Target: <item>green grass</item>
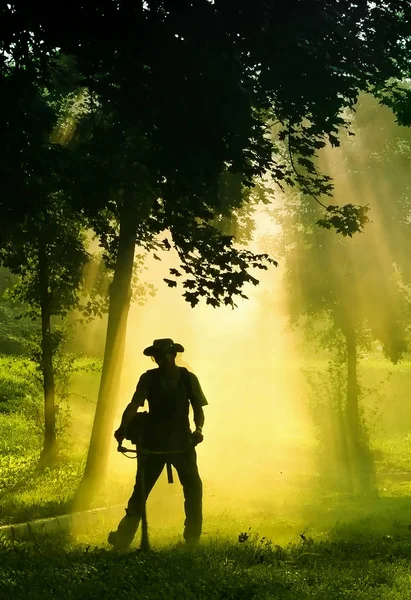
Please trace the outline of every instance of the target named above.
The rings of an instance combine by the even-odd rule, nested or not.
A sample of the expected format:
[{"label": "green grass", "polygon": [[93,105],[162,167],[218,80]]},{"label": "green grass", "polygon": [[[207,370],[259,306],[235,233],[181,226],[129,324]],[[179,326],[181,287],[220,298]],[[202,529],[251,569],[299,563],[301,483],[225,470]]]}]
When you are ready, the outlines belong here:
[{"label": "green grass", "polygon": [[59,598],[116,599],[120,600],[129,598],[161,600],[267,600],[271,599],[320,600],[403,600],[410,597],[411,577],[411,537],[398,535],[392,539],[382,536],[358,537],[354,540],[308,540],[285,546],[255,537],[241,543],[234,539],[230,541],[216,540],[190,552],[178,545],[166,546],[147,555],[134,552],[120,554],[103,547],[77,545],[67,539],[57,538],[3,546],[0,556],[0,596],[6,598],[54,599]]},{"label": "green grass", "polygon": [[80,480],[84,466],[84,461],[80,458],[65,459],[54,467],[38,470],[37,465],[38,456],[33,454],[27,458],[8,456],[4,457],[0,456],[0,473],[4,474],[2,478],[2,485],[0,491],[0,525],[25,522],[30,520],[63,514],[69,511],[72,497],[77,485]]},{"label": "green grass", "polygon": [[0,525],[19,522],[61,514],[69,511],[71,499],[83,472],[85,456],[85,445],[94,409],[94,405],[88,400],[98,388],[99,375],[96,371],[96,361],[81,357],[75,361],[70,400],[72,411],[72,430],[76,434],[63,436],[61,459],[55,467],[38,470],[38,463],[42,446],[42,405],[41,388],[35,366],[32,361],[19,357],[0,355]]},{"label": "green grass", "polygon": [[0,355],[0,413],[27,412],[32,418],[39,403],[41,406],[42,394],[41,381],[33,361],[20,357]]},{"label": "green grass", "polygon": [[70,457],[62,456],[60,463],[52,468],[38,470],[38,463],[41,447],[41,436],[35,425],[21,413],[13,414],[0,414],[0,525],[11,523],[22,522],[33,519],[61,514],[66,511],[75,488],[80,479],[84,464],[84,459],[81,453]]},{"label": "green grass", "polygon": [[388,437],[384,437],[380,436],[374,439],[372,447],[378,451],[376,458],[376,468],[377,472],[385,472],[398,473],[411,472],[411,433],[399,434]]}]

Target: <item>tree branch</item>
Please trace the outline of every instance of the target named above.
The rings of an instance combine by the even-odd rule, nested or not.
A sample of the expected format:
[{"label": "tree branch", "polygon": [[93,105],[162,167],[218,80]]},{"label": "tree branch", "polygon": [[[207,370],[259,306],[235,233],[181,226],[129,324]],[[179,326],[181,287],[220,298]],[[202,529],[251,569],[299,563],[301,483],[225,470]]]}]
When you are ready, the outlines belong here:
[{"label": "tree branch", "polygon": [[327,209],[327,206],[321,202],[318,198],[309,188],[305,182],[301,180],[301,176],[298,172],[296,167],[294,161],[291,148],[291,137],[288,133],[288,148],[291,165],[294,172],[297,177],[297,179],[302,188],[304,192],[315,200],[319,205],[325,209]]}]

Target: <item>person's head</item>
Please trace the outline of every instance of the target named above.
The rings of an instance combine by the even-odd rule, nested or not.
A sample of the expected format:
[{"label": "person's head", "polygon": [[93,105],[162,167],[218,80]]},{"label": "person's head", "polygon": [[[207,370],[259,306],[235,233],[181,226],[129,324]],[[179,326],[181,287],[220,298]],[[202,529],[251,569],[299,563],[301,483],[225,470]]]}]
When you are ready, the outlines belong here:
[{"label": "person's head", "polygon": [[154,354],[151,357],[154,362],[156,362],[159,367],[163,367],[175,364],[176,352],[172,353],[166,352],[158,352]]},{"label": "person's head", "polygon": [[172,339],[167,338],[163,339],[154,340],[152,345],[143,351],[144,356],[150,356],[157,363],[159,367],[163,367],[175,364],[175,359],[178,352],[184,352],[184,348],[181,344],[175,343]]}]

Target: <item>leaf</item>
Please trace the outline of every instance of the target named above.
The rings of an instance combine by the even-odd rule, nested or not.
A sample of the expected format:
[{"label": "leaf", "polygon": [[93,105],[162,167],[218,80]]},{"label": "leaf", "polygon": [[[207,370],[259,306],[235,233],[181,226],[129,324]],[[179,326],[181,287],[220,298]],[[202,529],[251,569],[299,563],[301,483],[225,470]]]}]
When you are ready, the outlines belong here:
[{"label": "leaf", "polygon": [[165,278],[163,280],[168,286],[172,288],[173,287],[177,287],[177,282],[175,282],[175,281]]},{"label": "leaf", "polygon": [[[237,308],[237,306],[234,302],[231,297],[226,297],[224,300],[224,304],[227,306],[231,306],[233,310],[236,308]],[[245,299],[247,299],[249,298],[240,292],[239,295]]]},{"label": "leaf", "polygon": [[196,293],[185,292],[183,295],[183,296],[189,304],[193,307],[197,305],[199,301],[198,296]]},{"label": "leaf", "polygon": [[328,134],[328,138],[330,142],[333,147],[339,147],[340,145],[340,141],[337,136],[336,136],[332,134]]},{"label": "leaf", "polygon": [[196,285],[196,281],[192,279],[182,282],[184,283],[182,284],[184,288],[193,289],[194,289]]}]

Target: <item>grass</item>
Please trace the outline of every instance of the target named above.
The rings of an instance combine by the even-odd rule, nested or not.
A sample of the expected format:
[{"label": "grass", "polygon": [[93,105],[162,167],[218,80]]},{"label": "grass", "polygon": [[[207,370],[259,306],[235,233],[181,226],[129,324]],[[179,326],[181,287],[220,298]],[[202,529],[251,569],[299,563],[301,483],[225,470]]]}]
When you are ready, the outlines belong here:
[{"label": "grass", "polygon": [[32,455],[26,458],[20,457],[0,457],[0,472],[6,474],[2,478],[2,487],[0,491],[0,525],[25,522],[29,520],[48,517],[66,513],[70,508],[70,502],[77,484],[80,480],[84,465],[84,461],[78,458],[66,459],[55,467],[37,470],[37,462],[38,456]]},{"label": "grass", "polygon": [[0,414],[0,525],[25,521],[64,513],[67,509],[74,489],[80,479],[84,464],[83,455],[79,454],[68,457],[63,457],[60,463],[52,468],[47,468],[40,471],[37,466],[41,448],[41,439],[38,429],[22,414]]},{"label": "grass", "polygon": [[166,600],[231,600],[292,600],[346,600],[402,600],[410,597],[411,566],[411,537],[398,535],[396,537],[376,536],[358,537],[353,540],[327,540],[313,541],[309,538],[284,547],[253,535],[242,542],[216,540],[190,552],[178,545],[164,547],[147,555],[134,552],[120,554],[103,547],[77,545],[67,538],[53,538],[37,542],[5,545],[0,553],[0,597],[18,599],[79,598],[96,599],[115,598],[119,600],[128,598]]},{"label": "grass", "polygon": [[[62,514],[69,510],[71,499],[83,472],[85,456],[85,443],[94,409],[93,404],[87,401],[87,396],[92,396],[98,384],[98,375],[95,371],[95,361],[83,358],[77,359],[74,364],[75,374],[72,381],[70,402],[73,408],[72,429],[76,435],[70,439],[66,436],[67,447],[58,464],[53,467],[39,470],[38,463],[42,445],[42,406],[41,389],[34,364],[30,361],[21,357],[0,355],[0,525],[19,522]],[[82,402],[84,406],[81,410],[77,408]]]},{"label": "grass", "polygon": [[388,437],[379,437],[374,440],[373,447],[378,450],[376,465],[377,472],[403,473],[411,471],[411,433],[399,434]]},{"label": "grass", "polygon": [[12,356],[0,355],[0,413],[12,413],[18,411],[22,411],[29,412],[34,417],[35,409],[42,399],[41,381],[35,366],[33,362],[25,358]]}]

